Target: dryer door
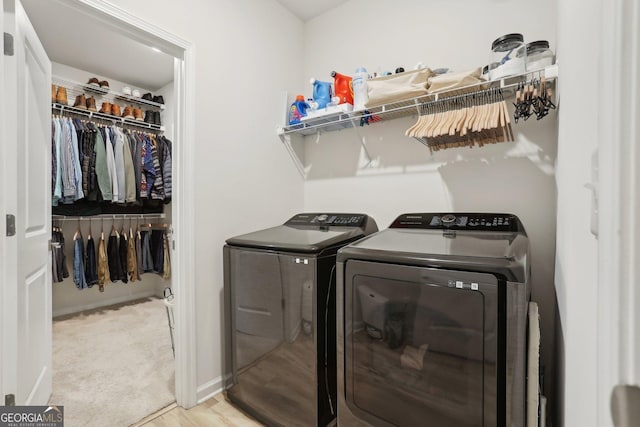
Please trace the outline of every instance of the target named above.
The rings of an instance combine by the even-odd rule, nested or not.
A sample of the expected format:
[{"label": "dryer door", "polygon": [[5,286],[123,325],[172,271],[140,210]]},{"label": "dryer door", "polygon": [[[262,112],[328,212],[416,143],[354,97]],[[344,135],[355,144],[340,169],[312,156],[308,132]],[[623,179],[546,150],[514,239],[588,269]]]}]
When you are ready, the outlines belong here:
[{"label": "dryer door", "polygon": [[346,400],[347,407],[356,417],[373,425],[389,424],[399,426],[496,426],[498,378],[498,280],[492,275],[419,267],[349,260],[346,264],[344,294],[344,339],[345,389],[340,393]]}]

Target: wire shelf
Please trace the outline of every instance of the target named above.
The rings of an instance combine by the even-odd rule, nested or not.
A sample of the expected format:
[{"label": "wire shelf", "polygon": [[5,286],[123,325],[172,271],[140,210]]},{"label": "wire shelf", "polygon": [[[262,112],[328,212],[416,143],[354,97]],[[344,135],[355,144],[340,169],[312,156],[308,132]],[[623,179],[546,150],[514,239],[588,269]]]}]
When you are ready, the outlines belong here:
[{"label": "wire shelf", "polygon": [[95,119],[99,120],[103,122],[108,122],[115,125],[131,126],[131,127],[143,129],[147,131],[162,132],[165,130],[164,126],[153,124],[138,120],[125,118],[98,112],[91,111],[57,103],[52,103],[52,110],[58,111],[62,115],[78,115],[85,116],[92,120]]},{"label": "wire shelf", "polygon": [[553,82],[557,79],[557,75],[544,69],[528,72],[491,81],[483,81],[467,86],[431,93],[417,97],[368,108],[364,111],[333,114],[307,120],[299,124],[281,127],[278,132],[280,136],[284,136],[297,134],[302,135],[309,135],[324,131],[334,131],[358,125],[361,118],[376,117],[382,120],[388,120],[420,114],[421,105],[439,101],[462,95],[467,95],[491,89],[499,88],[506,92],[513,90],[521,83],[536,78],[545,77],[548,82]]}]

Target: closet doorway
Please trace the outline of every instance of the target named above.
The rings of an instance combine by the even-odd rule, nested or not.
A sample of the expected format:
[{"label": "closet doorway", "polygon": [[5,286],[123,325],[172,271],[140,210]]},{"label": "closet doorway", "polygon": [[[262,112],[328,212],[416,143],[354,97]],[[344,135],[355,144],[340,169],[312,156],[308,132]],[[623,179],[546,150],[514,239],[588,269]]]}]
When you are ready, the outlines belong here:
[{"label": "closet doorway", "polygon": [[[188,189],[193,188],[191,171],[193,140],[192,108],[193,92],[192,50],[190,44],[158,28],[141,21],[110,4],[92,0],[56,0],[49,2],[23,0],[25,11],[54,66],[54,73],[65,74],[57,77],[85,84],[92,73],[123,83],[131,83],[126,75],[107,67],[113,64],[112,55],[121,54],[120,69],[136,69],[136,64],[126,55],[136,47],[143,46],[155,55],[170,56],[169,71],[172,83],[165,85],[171,99],[162,115],[165,135],[173,141],[173,194],[171,203],[165,208],[164,219],[171,222],[172,235],[167,245],[171,255],[171,286],[175,297],[172,313],[175,320],[173,331],[175,350],[175,399],[180,406],[189,407],[196,404],[195,351],[195,306],[193,272],[193,203],[192,194]],[[90,25],[102,43],[92,46],[102,59],[89,66],[81,62],[90,56],[86,47],[82,47],[83,33],[64,32],[63,28],[79,28]],[[8,376],[2,378],[3,393],[10,393],[24,378]],[[62,62],[54,46],[62,47],[75,53],[78,63],[72,63],[67,59]],[[16,396],[16,404],[45,404],[48,402],[32,401],[30,396]],[[4,351],[0,359],[3,363],[2,369],[6,374],[13,355],[7,358]],[[11,342],[12,337],[19,341],[19,331],[2,335],[3,343]],[[93,235],[99,234],[101,221],[92,220]],[[140,392],[136,390],[137,384],[129,384],[131,398]],[[129,41],[124,47],[116,45],[116,41],[124,37]],[[84,80],[72,75],[81,71],[89,72]],[[162,321],[167,338],[170,331],[165,316]],[[133,83],[135,87],[156,89],[158,87]],[[119,221],[118,226],[132,223],[130,218]],[[89,227],[88,221],[78,227],[85,230]],[[110,88],[111,92],[123,90],[121,86]],[[5,317],[3,320],[3,332],[8,330]],[[74,99],[68,99],[69,107],[74,103]],[[10,302],[2,301],[3,309]],[[71,244],[72,231],[67,244]],[[117,218],[127,218],[121,214]],[[74,263],[70,259],[69,268]]]}]

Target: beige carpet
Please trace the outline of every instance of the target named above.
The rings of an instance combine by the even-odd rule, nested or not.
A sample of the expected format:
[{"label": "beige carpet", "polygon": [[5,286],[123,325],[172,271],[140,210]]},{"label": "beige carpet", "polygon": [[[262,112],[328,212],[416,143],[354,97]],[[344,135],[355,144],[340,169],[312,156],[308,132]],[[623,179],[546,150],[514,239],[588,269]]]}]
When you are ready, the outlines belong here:
[{"label": "beige carpet", "polygon": [[166,313],[162,299],[149,298],[54,319],[53,324],[53,392],[50,403],[64,406],[66,427],[110,427],[129,426],[150,414],[174,402],[174,362]]}]

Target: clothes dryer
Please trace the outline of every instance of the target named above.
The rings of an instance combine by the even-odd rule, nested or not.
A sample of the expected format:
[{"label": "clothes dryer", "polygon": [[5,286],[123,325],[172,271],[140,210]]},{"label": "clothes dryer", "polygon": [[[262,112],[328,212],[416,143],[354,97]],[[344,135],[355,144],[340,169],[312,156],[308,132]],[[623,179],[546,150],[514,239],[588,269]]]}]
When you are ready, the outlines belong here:
[{"label": "clothes dryer", "polygon": [[508,214],[470,213],[420,213],[400,215],[388,229],[374,234],[339,250],[337,259],[338,351],[338,426],[463,427],[525,426],[526,332],[530,266],[529,245],[525,231],[518,217]]},{"label": "clothes dryer", "polygon": [[336,419],[336,363],[335,264],[337,249],[377,231],[377,225],[371,217],[361,214],[303,213],[294,216],[282,225],[227,239],[224,249],[225,285],[230,292],[231,308],[231,347],[233,383],[226,391],[230,400],[269,426],[326,426]]}]

